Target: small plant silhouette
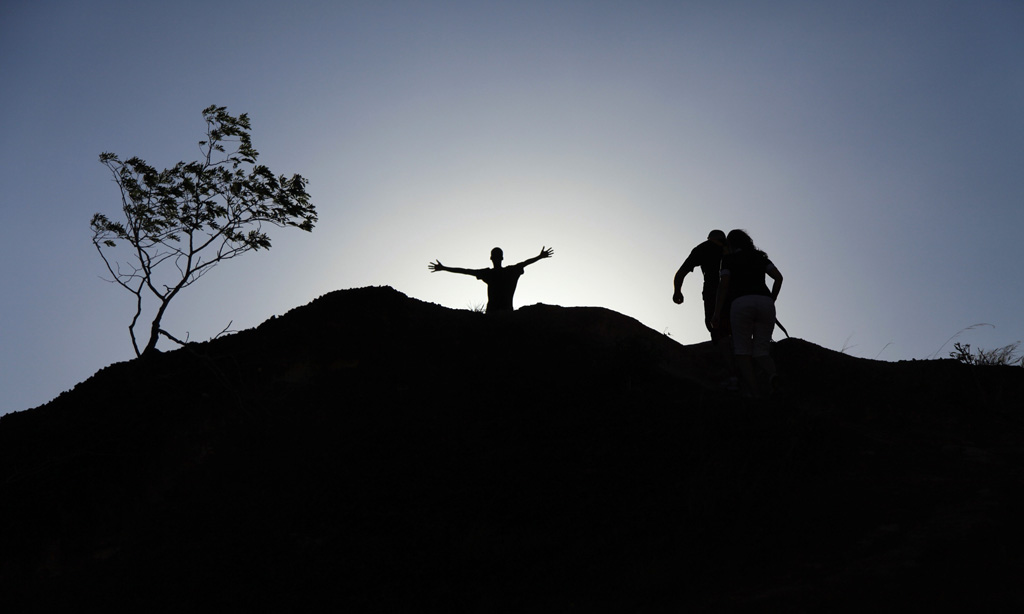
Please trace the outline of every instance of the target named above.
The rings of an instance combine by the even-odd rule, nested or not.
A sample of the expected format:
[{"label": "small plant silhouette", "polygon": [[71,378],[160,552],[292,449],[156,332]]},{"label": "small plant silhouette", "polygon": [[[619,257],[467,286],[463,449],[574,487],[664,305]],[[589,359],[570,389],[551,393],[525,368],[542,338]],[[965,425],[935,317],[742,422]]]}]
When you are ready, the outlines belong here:
[{"label": "small plant silhouette", "polygon": [[963,344],[957,341],[954,345],[954,351],[950,352],[950,357],[968,365],[993,365],[1024,366],[1024,357],[1016,356],[1020,341],[990,350],[979,349],[972,353],[970,344]]}]

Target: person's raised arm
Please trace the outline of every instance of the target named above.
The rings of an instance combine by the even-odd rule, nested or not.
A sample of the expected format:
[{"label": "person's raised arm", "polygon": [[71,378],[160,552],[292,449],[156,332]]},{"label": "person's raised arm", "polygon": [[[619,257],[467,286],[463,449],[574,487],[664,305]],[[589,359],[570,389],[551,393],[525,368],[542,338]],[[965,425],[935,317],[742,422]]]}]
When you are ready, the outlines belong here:
[{"label": "person's raised arm", "polygon": [[534,263],[542,259],[549,258],[553,256],[553,248],[542,247],[542,249],[539,255],[524,261],[516,265],[524,267]]},{"label": "person's raised arm", "polygon": [[461,274],[470,275],[475,275],[479,272],[476,270],[444,266],[438,259],[437,261],[428,264],[428,268],[432,273],[435,272],[444,271]]}]

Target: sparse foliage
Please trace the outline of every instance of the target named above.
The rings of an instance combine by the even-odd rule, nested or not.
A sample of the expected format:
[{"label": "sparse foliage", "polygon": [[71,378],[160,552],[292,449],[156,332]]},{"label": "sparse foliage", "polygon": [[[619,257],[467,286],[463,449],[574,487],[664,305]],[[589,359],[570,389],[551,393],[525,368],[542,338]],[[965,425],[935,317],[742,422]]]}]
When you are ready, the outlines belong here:
[{"label": "sparse foliage", "polygon": [[[276,176],[265,166],[257,164],[258,152],[252,147],[248,114],[231,116],[224,107],[211,106],[203,110],[207,137],[199,143],[201,159],[159,171],[136,156],[123,161],[114,153],[102,153],[99,159],[111,172],[121,194],[123,221],[114,221],[99,212],[91,219],[92,241],[115,282],[136,296],[136,311],[128,328],[134,350],[140,356],[154,350],[160,335],[182,343],[159,326],[170,302],[180,291],[194,283],[221,262],[253,250],[268,249],[272,244],[262,225],[291,226],[310,232],[318,218],[306,190],[307,180],[300,175]],[[142,315],[146,295],[156,299],[156,310],[144,348],[140,349],[135,329]],[[112,251],[120,241],[130,246],[120,262]]]},{"label": "sparse foliage", "polygon": [[1024,357],[1016,356],[1020,341],[1002,347],[990,350],[979,349],[972,353],[970,344],[962,344],[958,341],[954,345],[954,351],[948,355],[964,364],[975,365],[997,365],[1024,366]]},{"label": "sparse foliage", "polygon": [[935,353],[929,356],[929,359],[933,359],[938,357],[946,345],[964,333],[981,327],[987,327],[994,328],[994,325],[986,323],[977,323],[962,329],[945,341]]}]

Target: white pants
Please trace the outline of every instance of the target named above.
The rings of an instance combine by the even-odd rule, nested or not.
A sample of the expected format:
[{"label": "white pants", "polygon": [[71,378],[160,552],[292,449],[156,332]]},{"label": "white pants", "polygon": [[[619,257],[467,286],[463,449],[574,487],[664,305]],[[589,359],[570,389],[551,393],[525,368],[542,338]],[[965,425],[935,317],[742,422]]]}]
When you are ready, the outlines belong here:
[{"label": "white pants", "polygon": [[740,355],[765,356],[769,355],[770,344],[775,325],[776,311],[774,302],[770,296],[756,295],[745,295],[732,300],[730,316],[734,348],[734,354]]}]

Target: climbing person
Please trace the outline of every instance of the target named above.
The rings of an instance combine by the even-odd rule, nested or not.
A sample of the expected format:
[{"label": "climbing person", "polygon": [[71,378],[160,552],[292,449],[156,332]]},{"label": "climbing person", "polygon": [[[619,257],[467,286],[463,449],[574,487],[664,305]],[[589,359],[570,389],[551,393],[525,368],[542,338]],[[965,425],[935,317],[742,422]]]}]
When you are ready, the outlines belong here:
[{"label": "climbing person", "polygon": [[686,275],[699,266],[703,275],[703,284],[702,295],[704,306],[706,328],[710,332],[712,341],[717,343],[729,336],[728,317],[723,317],[718,327],[712,327],[711,320],[716,304],[719,281],[720,264],[727,244],[727,238],[724,232],[716,229],[711,231],[705,241],[694,247],[674,276],[673,287],[673,301],[677,304],[683,304],[682,286]]},{"label": "climbing person", "polygon": [[[716,306],[712,319],[712,327],[720,325],[726,305],[730,301],[729,314],[736,368],[749,393],[753,396],[764,396],[755,376],[754,363],[767,375],[770,392],[778,382],[775,366],[770,354],[770,345],[776,321],[776,309],[775,304],[782,286],[783,276],[764,251],[758,249],[745,231],[737,229],[729,232],[727,236],[728,249],[722,260]],[[765,275],[773,279],[773,285],[770,291],[765,282]]]}]

